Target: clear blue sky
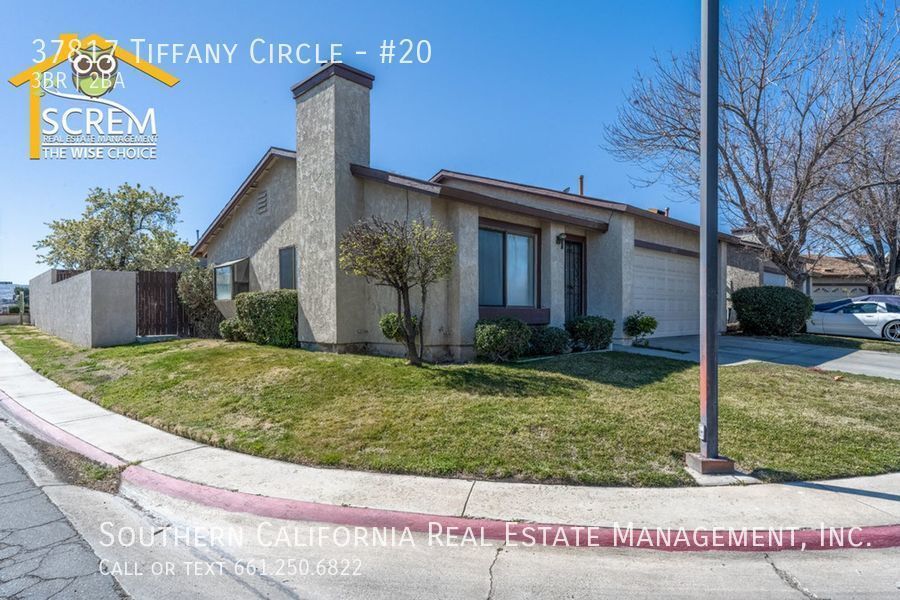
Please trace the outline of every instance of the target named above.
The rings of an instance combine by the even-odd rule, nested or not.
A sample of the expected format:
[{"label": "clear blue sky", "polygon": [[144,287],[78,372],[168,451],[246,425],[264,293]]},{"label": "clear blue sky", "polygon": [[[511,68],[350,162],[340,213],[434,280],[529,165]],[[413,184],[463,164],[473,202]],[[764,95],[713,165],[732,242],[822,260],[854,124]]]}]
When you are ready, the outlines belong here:
[{"label": "clear blue sky", "polygon": [[[75,3],[55,0],[38,3],[8,3],[3,10],[4,53],[0,54],[0,72],[4,80],[31,64],[34,37],[51,39],[63,32],[173,43],[239,43],[234,64],[167,66],[181,81],[174,89],[130,79],[157,112],[160,158],[154,161],[27,160],[27,92],[3,81],[0,104],[3,120],[0,159],[4,185],[0,205],[0,280],[26,281],[47,267],[37,264],[33,243],[46,233],[46,220],[79,216],[89,187],[114,187],[125,180],[183,196],[179,232],[190,241],[207,226],[269,145],[294,148],[294,104],[289,87],[315,70],[313,65],[254,65],[248,58],[248,44],[257,36],[272,42],[340,42],[350,49],[368,49],[366,57],[346,57],[346,62],[376,75],[372,96],[372,166],[424,178],[446,168],[555,188],[576,187],[578,174],[585,174],[587,194],[649,207],[671,206],[673,216],[697,222],[697,204],[674,198],[665,187],[635,188],[628,177],[639,171],[612,160],[601,148],[603,125],[612,120],[636,69],[648,67],[651,53],[681,52],[698,42],[700,0],[671,0],[556,2],[313,2],[304,0],[256,2],[164,1],[141,3],[96,1]],[[382,39],[430,39],[433,57],[428,65],[381,65],[375,53]],[[858,9],[862,2],[820,2],[823,14]],[[725,7],[737,6],[738,0],[722,0]]]}]

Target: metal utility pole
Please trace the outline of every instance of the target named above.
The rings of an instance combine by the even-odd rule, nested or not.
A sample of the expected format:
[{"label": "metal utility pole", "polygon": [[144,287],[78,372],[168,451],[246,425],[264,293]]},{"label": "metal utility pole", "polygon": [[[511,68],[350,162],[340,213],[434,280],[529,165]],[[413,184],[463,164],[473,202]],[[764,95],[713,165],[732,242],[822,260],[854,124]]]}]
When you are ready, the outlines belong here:
[{"label": "metal utility pole", "polygon": [[700,454],[687,454],[686,461],[689,467],[703,474],[728,473],[733,472],[733,462],[718,454],[718,322],[720,297],[718,293],[719,273],[718,236],[718,95],[719,39],[719,0],[701,0],[701,149],[700,195],[701,201],[700,250],[700,422],[698,427]]}]

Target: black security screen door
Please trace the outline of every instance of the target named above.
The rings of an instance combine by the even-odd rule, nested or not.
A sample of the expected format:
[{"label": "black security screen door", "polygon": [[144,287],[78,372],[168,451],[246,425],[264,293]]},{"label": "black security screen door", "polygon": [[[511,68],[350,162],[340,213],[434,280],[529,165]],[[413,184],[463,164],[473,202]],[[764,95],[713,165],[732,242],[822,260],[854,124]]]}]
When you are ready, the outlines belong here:
[{"label": "black security screen door", "polygon": [[582,241],[565,240],[565,317],[567,321],[573,318],[584,314],[584,245]]}]

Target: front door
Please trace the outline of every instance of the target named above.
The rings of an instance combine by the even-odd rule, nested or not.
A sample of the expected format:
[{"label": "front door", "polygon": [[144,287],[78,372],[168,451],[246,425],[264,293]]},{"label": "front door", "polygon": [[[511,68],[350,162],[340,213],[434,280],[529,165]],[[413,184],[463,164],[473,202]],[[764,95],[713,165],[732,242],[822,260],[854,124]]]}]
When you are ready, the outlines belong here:
[{"label": "front door", "polygon": [[567,239],[565,243],[565,321],[584,314],[584,242]]}]

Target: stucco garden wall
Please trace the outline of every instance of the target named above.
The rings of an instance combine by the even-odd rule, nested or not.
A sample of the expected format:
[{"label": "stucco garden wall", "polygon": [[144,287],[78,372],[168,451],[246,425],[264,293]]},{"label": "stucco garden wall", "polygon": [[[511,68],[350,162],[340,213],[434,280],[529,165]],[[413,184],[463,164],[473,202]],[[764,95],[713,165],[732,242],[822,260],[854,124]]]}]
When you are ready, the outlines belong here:
[{"label": "stucco garden wall", "polygon": [[133,343],[136,338],[136,272],[87,271],[53,284],[54,270],[48,270],[30,281],[30,299],[32,323],[41,330],[83,347],[99,347]]}]

